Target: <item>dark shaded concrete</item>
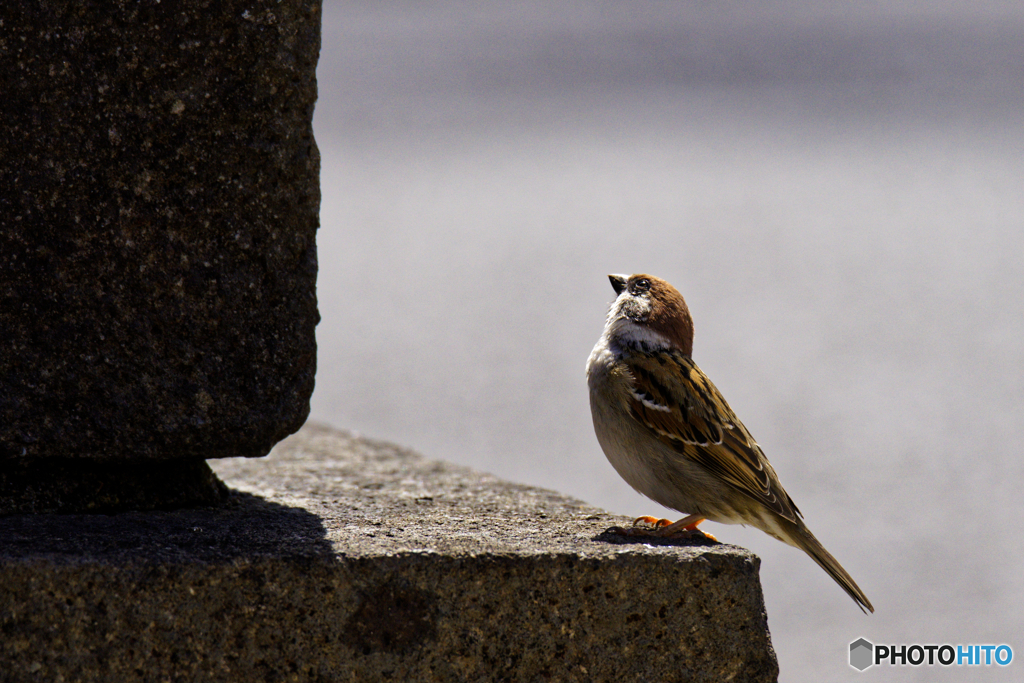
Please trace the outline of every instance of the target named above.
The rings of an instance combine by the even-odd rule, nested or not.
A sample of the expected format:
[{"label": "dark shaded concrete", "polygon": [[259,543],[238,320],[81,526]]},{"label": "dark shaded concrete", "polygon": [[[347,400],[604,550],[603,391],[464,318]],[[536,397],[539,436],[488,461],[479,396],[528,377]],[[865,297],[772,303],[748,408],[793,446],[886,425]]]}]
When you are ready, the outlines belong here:
[{"label": "dark shaded concrete", "polygon": [[126,510],[168,509],[219,504],[227,499],[227,488],[216,476],[204,460],[118,461],[97,462],[78,459],[49,459],[0,463],[0,515],[82,512],[105,513]]}]

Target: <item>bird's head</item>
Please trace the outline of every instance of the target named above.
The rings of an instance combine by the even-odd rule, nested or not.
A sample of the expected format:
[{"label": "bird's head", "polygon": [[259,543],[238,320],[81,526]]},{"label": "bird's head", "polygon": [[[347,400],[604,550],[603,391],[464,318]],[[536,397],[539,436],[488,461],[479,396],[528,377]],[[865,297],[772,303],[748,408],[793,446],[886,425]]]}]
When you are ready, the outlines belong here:
[{"label": "bird's head", "polygon": [[610,307],[606,323],[606,333],[617,341],[636,344],[642,341],[659,348],[671,347],[688,356],[692,355],[693,322],[687,306],[681,294],[669,283],[657,277],[645,274],[624,275],[614,274],[608,276],[617,297]]}]

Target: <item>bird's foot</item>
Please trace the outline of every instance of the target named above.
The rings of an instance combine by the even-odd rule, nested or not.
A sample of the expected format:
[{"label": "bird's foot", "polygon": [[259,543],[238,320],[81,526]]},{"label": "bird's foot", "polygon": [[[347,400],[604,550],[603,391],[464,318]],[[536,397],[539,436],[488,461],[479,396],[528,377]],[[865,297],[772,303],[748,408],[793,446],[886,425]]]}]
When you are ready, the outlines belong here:
[{"label": "bird's foot", "polygon": [[[664,519],[660,519],[650,516],[642,516],[635,519],[630,527],[624,527],[616,526],[608,529],[608,532],[626,536],[640,537],[645,536],[660,535],[656,533],[660,528],[673,524],[670,520]],[[641,526],[641,523],[648,525],[647,527]]]},{"label": "bird's foot", "polygon": [[632,528],[636,528],[643,524],[652,526],[656,529],[668,526],[672,524],[672,521],[664,518],[659,519],[651,516],[641,516],[632,521]]},{"label": "bird's foot", "polygon": [[[660,519],[650,516],[642,516],[635,519],[631,527],[611,527],[608,532],[626,536],[635,537],[651,536],[656,537],[686,538],[698,536],[717,542],[717,538],[699,529],[698,525],[706,519],[698,515],[691,515],[673,523],[667,519]],[[639,526],[643,524],[649,526]]]}]

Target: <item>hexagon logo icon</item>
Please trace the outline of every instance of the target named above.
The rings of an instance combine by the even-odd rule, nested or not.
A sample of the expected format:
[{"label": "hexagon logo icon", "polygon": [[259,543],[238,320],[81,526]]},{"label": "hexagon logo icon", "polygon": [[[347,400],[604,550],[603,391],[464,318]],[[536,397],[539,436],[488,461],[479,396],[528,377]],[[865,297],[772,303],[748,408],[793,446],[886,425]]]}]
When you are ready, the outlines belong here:
[{"label": "hexagon logo icon", "polygon": [[850,643],[849,662],[851,666],[859,671],[863,671],[873,665],[873,644],[862,637]]}]

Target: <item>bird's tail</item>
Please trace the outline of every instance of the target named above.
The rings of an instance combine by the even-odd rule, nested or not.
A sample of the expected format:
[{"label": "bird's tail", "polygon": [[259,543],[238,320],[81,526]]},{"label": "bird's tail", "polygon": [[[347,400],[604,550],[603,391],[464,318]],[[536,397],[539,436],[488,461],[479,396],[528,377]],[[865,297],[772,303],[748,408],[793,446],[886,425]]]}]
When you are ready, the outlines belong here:
[{"label": "bird's tail", "polygon": [[837,582],[858,605],[865,612],[874,612],[874,608],[864,593],[853,579],[840,564],[822,545],[809,530],[802,524],[790,523],[786,525],[790,543],[804,551]]}]

